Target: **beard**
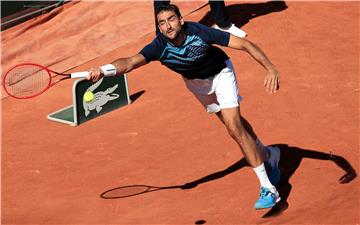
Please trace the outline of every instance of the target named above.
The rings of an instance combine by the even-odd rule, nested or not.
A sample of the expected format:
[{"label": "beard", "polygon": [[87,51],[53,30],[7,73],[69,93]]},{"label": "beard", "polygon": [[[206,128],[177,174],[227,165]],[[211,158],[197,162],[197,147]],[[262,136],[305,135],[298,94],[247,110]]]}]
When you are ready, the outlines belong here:
[{"label": "beard", "polygon": [[169,32],[175,33],[170,36],[167,31],[164,36],[169,40],[172,41],[177,41],[175,40],[179,39],[180,33],[181,35],[181,30],[175,31],[177,30],[172,30]]}]

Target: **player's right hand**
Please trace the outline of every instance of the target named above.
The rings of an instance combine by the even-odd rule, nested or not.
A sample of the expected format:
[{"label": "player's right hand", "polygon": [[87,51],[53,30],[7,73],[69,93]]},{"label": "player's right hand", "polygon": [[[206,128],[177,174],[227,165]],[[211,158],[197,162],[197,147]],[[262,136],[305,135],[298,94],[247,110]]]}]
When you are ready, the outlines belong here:
[{"label": "player's right hand", "polygon": [[271,68],[273,69],[268,70],[266,76],[265,75],[264,86],[266,87],[266,91],[271,94],[275,93],[279,90],[280,84],[280,76],[278,72],[275,68]]},{"label": "player's right hand", "polygon": [[104,75],[100,68],[90,68],[89,70],[89,74],[86,78],[87,80],[91,80],[91,81],[95,82],[101,79]]}]

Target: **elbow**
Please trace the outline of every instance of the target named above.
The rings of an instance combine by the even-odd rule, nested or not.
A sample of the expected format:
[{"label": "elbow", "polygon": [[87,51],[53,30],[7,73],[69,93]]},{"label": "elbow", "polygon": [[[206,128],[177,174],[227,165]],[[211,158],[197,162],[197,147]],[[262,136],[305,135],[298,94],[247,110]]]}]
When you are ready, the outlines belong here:
[{"label": "elbow", "polygon": [[230,36],[230,40],[228,46],[228,47],[240,50],[245,50],[246,52],[248,48],[249,49],[251,44],[250,43],[247,39],[237,37],[233,35]]}]

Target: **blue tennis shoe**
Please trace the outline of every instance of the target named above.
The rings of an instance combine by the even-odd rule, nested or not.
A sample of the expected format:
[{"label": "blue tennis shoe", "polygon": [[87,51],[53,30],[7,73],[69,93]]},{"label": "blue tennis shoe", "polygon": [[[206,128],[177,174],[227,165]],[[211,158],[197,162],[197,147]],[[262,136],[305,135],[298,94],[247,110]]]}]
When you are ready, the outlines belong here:
[{"label": "blue tennis shoe", "polygon": [[271,208],[278,202],[282,199],[280,197],[275,187],[271,188],[271,191],[270,189],[265,187],[261,187],[260,190],[260,196],[258,200],[256,201],[254,206],[256,210],[262,209]]}]

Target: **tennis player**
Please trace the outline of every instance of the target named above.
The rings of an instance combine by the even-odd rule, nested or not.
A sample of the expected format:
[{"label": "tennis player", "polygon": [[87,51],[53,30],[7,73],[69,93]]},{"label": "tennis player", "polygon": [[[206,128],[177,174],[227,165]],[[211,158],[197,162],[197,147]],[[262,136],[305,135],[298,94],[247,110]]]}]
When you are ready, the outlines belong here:
[{"label": "tennis player", "polygon": [[249,41],[219,30],[207,27],[198,23],[184,21],[177,6],[171,4],[157,8],[156,15],[160,33],[152,42],[147,45],[137,54],[131,57],[118,59],[111,63],[97,68],[90,68],[88,79],[96,81],[105,75],[113,75],[126,73],[157,59],[165,66],[181,75],[187,87],[210,113],[216,113],[227,129],[229,134],[238,144],[243,154],[255,172],[260,182],[260,196],[253,206],[257,209],[271,208],[281,199],[274,185],[280,181],[280,172],[278,165],[280,158],[280,149],[272,147],[265,147],[259,140],[252,136],[241,116],[239,104],[241,98],[238,94],[238,88],[234,68],[228,56],[219,48],[213,45],[225,46],[247,52],[262,66],[266,69],[264,85],[268,93],[276,93],[279,87],[280,78],[277,70],[265,55],[256,45]]}]

